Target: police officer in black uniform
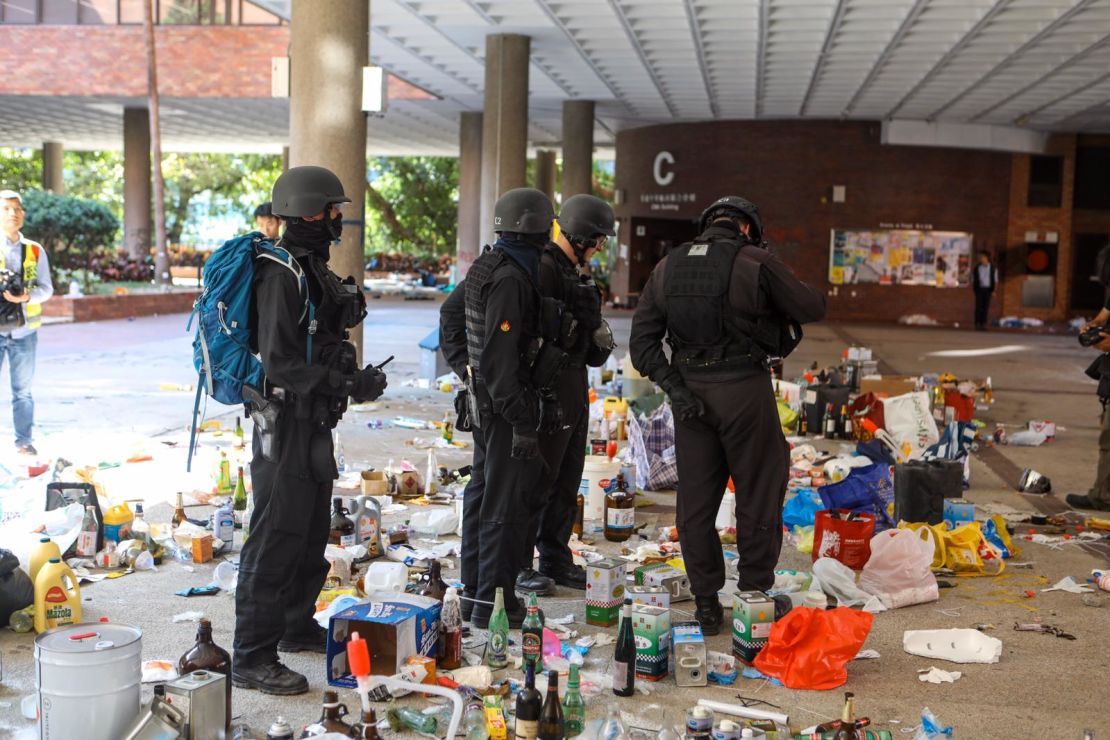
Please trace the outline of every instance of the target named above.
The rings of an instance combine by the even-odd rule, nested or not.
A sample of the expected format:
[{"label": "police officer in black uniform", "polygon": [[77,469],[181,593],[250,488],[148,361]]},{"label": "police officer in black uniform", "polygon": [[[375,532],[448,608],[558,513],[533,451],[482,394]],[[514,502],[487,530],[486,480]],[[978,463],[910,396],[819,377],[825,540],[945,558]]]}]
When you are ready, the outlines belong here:
[{"label": "police officer in black uniform", "polygon": [[[701,214],[698,238],[677,248],[655,267],[642,293],[633,320],[630,343],[633,365],[665,390],[674,410],[679,483],[676,520],[686,568],[696,600],[696,616],[706,634],[718,634],[724,616],[717,594],[725,579],[724,559],[714,521],[730,474],[735,484],[739,589],[767,590],[772,586],[782,538],[782,508],[788,478],[789,452],[781,428],[768,367],[793,349],[801,338],[800,324],[822,319],[825,312],[825,297],[796,278],[790,269],[767,248],[757,207],[745,199],[731,196],[719,199]],[[670,360],[664,353],[663,339],[672,347]]]},{"label": "police officer in black uniform", "polygon": [[342,226],[340,205],[349,201],[337,176],[323,167],[306,166],[288,169],[273,185],[272,210],[286,226],[278,245],[290,255],[287,262],[265,254],[257,258],[254,277],[255,331],[252,341],[266,371],[266,388],[244,391],[255,427],[251,468],[255,504],[250,533],[240,556],[232,678],[234,686],[280,695],[299,694],[309,690],[305,677],[279,663],[277,652],[324,651],[326,633],[313,621],[314,605],[329,567],[324,555],[330,528],[329,504],[336,473],[331,434],[351,397],[360,402],[379,398],[386,386],[385,373],[371,366],[358,370],[354,345],[347,341],[349,331],[367,315],[361,287],[352,276],[341,280],[327,268],[331,245],[339,238]]},{"label": "police officer in black uniform", "polygon": [[[559,235],[545,247],[540,264],[540,294],[556,302],[558,320],[553,339],[567,354],[566,368],[549,391],[540,391],[546,403],[556,403],[561,420],[554,430],[540,434],[540,452],[552,476],[544,494],[544,504],[538,513],[538,525],[530,527],[522,570],[517,579],[518,590],[549,594],[557,584],[580,590],[586,587],[586,570],[574,564],[568,544],[576,512],[576,501],[584,465],[589,423],[587,367],[599,367],[608,359],[613,347],[612,333],[601,315],[601,296],[589,272],[589,259],[614,233],[615,217],[612,208],[600,198],[586,194],[571,196],[562,206],[558,215]],[[533,569],[533,550],[539,548],[539,570]]]},{"label": "police officer in black uniform", "polygon": [[[485,442],[484,484],[467,490],[463,505],[478,506],[477,522],[472,515],[468,529],[464,510],[463,552],[478,555],[475,585],[477,602],[470,617],[472,625],[487,628],[496,588],[504,589],[510,625],[519,626],[525,615],[523,603],[513,596],[516,575],[522,560],[531,513],[542,499],[541,481],[548,474],[539,455],[538,430],[542,421],[539,388],[549,385],[557,374],[565,355],[550,343],[540,341],[540,297],[537,287],[541,252],[549,240],[555,212],[550,201],[541,191],[529,187],[509,190],[494,205],[494,227],[499,239],[473,263],[465,280],[465,317],[468,361],[467,378],[471,425],[480,430]],[[464,556],[464,571],[473,571]]]}]

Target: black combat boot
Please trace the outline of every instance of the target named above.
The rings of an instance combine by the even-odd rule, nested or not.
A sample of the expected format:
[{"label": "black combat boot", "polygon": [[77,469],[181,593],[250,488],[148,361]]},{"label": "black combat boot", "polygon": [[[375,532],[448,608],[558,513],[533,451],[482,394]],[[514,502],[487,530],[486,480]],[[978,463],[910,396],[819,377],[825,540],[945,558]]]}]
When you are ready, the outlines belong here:
[{"label": "black combat boot", "polygon": [[535,593],[540,596],[545,596],[555,594],[555,580],[538,572],[532,568],[525,568],[519,573],[516,579],[515,588],[519,591]]},{"label": "black combat boot", "polygon": [[295,695],[305,693],[310,689],[306,677],[292,670],[275,660],[273,662],[250,666],[242,666],[233,662],[232,673],[232,682],[234,686],[241,688],[256,689],[266,694],[281,695]]},{"label": "black combat boot", "polygon": [[695,595],[696,609],[695,617],[700,624],[704,635],[708,636],[717,635],[724,621],[723,610],[717,595],[704,597]]},{"label": "black combat boot", "polygon": [[540,574],[550,578],[557,584],[577,590],[586,590],[586,571],[580,566],[572,564],[571,565],[546,569],[541,566]]}]

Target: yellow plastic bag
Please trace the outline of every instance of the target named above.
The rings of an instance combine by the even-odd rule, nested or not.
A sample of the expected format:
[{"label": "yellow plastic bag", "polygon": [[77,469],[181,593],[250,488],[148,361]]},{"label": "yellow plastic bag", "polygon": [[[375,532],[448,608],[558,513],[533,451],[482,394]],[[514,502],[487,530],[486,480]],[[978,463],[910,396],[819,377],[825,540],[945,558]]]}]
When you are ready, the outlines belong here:
[{"label": "yellow plastic bag", "polygon": [[785,402],[780,399],[777,403],[780,425],[788,434],[793,434],[798,418],[798,414]]},{"label": "yellow plastic bag", "polygon": [[935,570],[945,567],[946,554],[945,547],[945,536],[947,532],[945,523],[930,525],[923,522],[912,523],[900,522],[899,528],[910,529],[918,533],[922,540],[933,543],[934,553],[930,569]]},{"label": "yellow plastic bag", "polygon": [[794,526],[793,533],[797,549],[799,552],[808,554],[812,553],[813,549],[815,530],[815,526],[799,526]]},{"label": "yellow plastic bag", "polygon": [[[957,576],[971,576],[998,575],[1004,570],[1005,564],[1000,554],[984,537],[978,522],[970,522],[944,534],[945,567],[955,572]],[[989,573],[980,552],[982,546],[996,553],[992,560],[998,564],[997,570]]]}]

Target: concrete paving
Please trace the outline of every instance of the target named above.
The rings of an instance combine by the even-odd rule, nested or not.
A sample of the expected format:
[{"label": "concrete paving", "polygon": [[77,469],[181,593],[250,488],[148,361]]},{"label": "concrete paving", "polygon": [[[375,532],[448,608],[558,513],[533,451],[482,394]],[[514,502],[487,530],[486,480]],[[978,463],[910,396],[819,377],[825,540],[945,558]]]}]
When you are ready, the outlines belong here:
[{"label": "concrete paving", "polygon": [[[1107,565],[1105,558],[1074,546],[1056,550],[1025,542],[1019,560],[1035,562],[1033,570],[1010,569],[1001,577],[949,579],[939,602],[877,615],[865,647],[880,651],[881,659],[852,662],[847,685],[834,691],[796,691],[745,678],[733,686],[678,690],[670,679],[648,686],[652,693],[618,701],[610,694],[588,699],[590,718],[600,718],[611,701],[642,721],[681,722],[683,710],[702,696],[732,702],[738,695],[770,702],[800,728],[838,715],[844,689],[856,693],[859,712],[897,736],[920,723],[921,709],[928,706],[962,738],[1081,737],[1083,728],[1110,728],[1106,712],[1108,655],[1101,642],[1110,631],[1110,608],[1083,607],[1079,595],[1038,590],[1068,574],[1083,579],[1092,568]],[[857,325],[807,327],[807,339],[787,364],[788,376],[812,361],[832,362],[851,341],[871,346],[890,372],[950,371],[966,377],[993,377],[996,404],[981,415],[984,421],[1020,425],[1033,418],[1051,419],[1062,427],[1057,440],[1040,448],[997,448],[1002,459],[1020,468],[1032,466],[1050,477],[1058,496],[1090,486],[1096,460],[1099,405],[1082,371],[1092,357],[1070,337]],[[184,462],[180,446],[193,398],[189,392],[161,390],[158,385],[194,383],[184,315],[135,320],[46,327],[41,334],[36,392],[40,447],[45,454],[68,454],[78,440],[155,438],[178,444],[169,454]],[[366,330],[368,360],[395,354],[386,399],[371,410],[351,412],[340,427],[349,464],[380,466],[407,456],[420,465],[425,455],[404,442],[423,433],[394,428],[367,429],[367,422],[401,414],[439,420],[451,404],[446,394],[403,387],[418,371],[417,341],[437,325],[437,303],[373,302]],[[225,595],[187,600],[172,594],[181,587],[208,583],[214,564],[191,567],[171,561],[158,569],[88,586],[83,590],[86,619],[108,618],[142,627],[144,659],[176,659],[193,641],[195,624],[171,622],[174,614],[197,608],[214,621],[216,642],[230,649],[234,617],[233,600]],[[957,666],[910,656],[901,650],[901,636],[905,629],[968,627],[983,623],[995,624],[991,633],[1005,643],[999,664]],[[262,731],[278,713],[302,725],[318,716],[320,694],[325,686],[321,656],[287,655],[287,664],[308,675],[312,691],[304,696],[279,699],[236,689],[232,700],[236,716]],[[0,689],[0,738],[29,730],[32,724],[19,717],[19,699],[34,690],[33,636],[0,630],[4,677]],[[1044,503],[1014,492],[997,471],[1006,467],[973,459],[970,499],[978,504],[996,502],[1031,511]],[[186,484],[160,473],[149,478],[150,519],[168,520],[172,493]],[[582,618],[580,593],[562,589],[556,597],[542,600],[547,615]],[[916,671],[933,665],[965,672],[956,684],[939,686],[918,682]],[[1041,620],[1076,634],[1076,641],[1012,630],[1013,623]],[[782,567],[808,568],[810,559],[786,543],[779,561]],[[585,669],[606,672],[613,648],[591,650]],[[673,521],[673,497],[659,494],[656,524]],[[626,346],[630,314],[610,318],[621,344]],[[468,462],[466,451],[440,453],[440,463],[453,466]],[[0,381],[1,430],[8,427],[6,381]],[[710,649],[728,651],[728,635],[709,639]],[[602,631],[577,621],[572,627],[584,635]],[[209,416],[234,413],[212,405]],[[357,701],[349,691],[343,698],[352,708]],[[202,516],[205,509],[197,506],[189,515]],[[616,551],[602,540],[602,550]]]}]

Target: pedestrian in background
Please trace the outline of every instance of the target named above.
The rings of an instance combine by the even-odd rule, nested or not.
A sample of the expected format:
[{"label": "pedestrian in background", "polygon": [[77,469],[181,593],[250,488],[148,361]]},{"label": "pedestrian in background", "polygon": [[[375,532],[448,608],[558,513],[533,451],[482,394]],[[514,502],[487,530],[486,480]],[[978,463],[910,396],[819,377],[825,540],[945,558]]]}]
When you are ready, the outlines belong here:
[{"label": "pedestrian in background", "polygon": [[988,251],[982,250],[979,254],[979,262],[972,271],[972,286],[975,298],[975,329],[979,331],[985,331],[989,318],[989,308],[992,295],[998,282],[998,272]]},{"label": "pedestrian in background", "polygon": [[274,241],[278,238],[280,229],[281,219],[272,213],[272,202],[264,202],[257,207],[254,212],[255,229],[260,232],[269,240]]}]

